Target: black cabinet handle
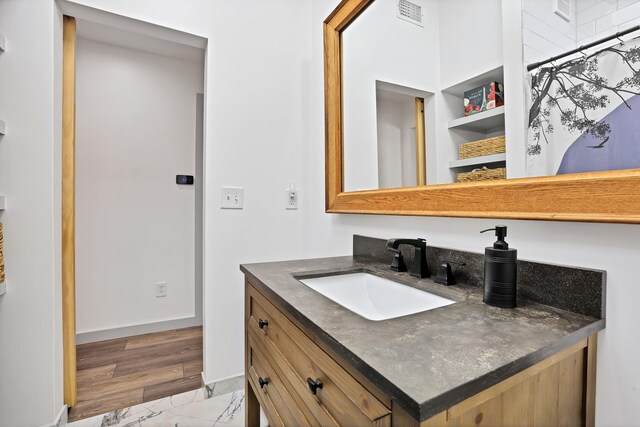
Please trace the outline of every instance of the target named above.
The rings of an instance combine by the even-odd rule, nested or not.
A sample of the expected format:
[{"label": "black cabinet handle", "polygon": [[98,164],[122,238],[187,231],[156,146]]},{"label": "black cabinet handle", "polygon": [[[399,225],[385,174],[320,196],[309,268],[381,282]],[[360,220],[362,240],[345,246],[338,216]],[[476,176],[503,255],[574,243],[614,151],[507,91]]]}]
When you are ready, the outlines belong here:
[{"label": "black cabinet handle", "polygon": [[260,388],[263,389],[265,385],[267,385],[269,384],[269,380],[270,379],[266,378],[259,377],[258,381],[259,381]]},{"label": "black cabinet handle", "polygon": [[307,378],[307,384],[310,391],[313,395],[317,395],[317,389],[321,389],[323,388],[323,384],[321,380],[320,379],[316,379],[315,381],[310,378]]},{"label": "black cabinet handle", "polygon": [[260,328],[260,329],[264,329],[265,326],[268,326],[269,322],[267,320],[259,319],[258,324]]}]

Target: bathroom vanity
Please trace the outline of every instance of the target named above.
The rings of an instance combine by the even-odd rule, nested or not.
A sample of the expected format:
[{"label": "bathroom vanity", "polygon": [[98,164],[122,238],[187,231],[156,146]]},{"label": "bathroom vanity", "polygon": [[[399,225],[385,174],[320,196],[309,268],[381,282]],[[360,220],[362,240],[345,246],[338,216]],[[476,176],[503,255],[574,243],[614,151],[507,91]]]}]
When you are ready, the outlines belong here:
[{"label": "bathroom vanity", "polygon": [[[259,426],[259,408],[263,409],[271,426],[338,425],[406,426],[523,425],[594,425],[596,333],[604,327],[603,299],[604,291],[604,272],[546,265],[521,261],[519,306],[515,309],[499,309],[482,303],[482,287],[477,285],[479,255],[429,247],[431,265],[438,265],[436,257],[467,258],[468,266],[458,272],[461,284],[449,287],[389,270],[388,255],[376,247],[376,239],[355,237],[354,256],[244,265],[240,269],[245,273],[246,425]],[[405,316],[376,321],[366,319],[300,282],[305,279],[353,273],[365,272],[453,301],[447,305]],[[538,276],[547,277],[547,285],[541,284]],[[536,295],[543,295],[556,303],[541,300]],[[583,296],[570,294],[580,288]]]}]

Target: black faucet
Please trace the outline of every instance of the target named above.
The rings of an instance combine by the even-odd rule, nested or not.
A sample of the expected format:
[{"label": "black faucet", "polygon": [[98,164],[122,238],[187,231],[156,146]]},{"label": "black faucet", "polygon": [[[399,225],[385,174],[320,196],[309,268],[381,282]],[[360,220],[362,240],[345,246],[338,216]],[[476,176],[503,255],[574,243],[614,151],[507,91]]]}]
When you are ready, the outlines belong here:
[{"label": "black faucet", "polygon": [[[398,253],[398,249],[399,245],[404,244],[414,246],[415,250],[415,254],[410,274],[415,277],[422,278],[430,277],[430,275],[426,259],[426,240],[419,238],[415,239],[399,238],[387,240],[387,250]],[[394,265],[396,261],[394,258]],[[392,270],[394,266],[392,263]]]}]

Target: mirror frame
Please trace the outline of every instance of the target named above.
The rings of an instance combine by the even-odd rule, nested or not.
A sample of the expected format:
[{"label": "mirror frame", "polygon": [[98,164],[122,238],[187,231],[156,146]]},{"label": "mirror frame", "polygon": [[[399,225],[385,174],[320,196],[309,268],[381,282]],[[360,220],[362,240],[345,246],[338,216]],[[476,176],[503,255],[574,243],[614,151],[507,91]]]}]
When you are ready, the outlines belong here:
[{"label": "mirror frame", "polygon": [[375,0],[343,0],[324,22],[325,124],[325,205],[327,213],[493,218],[622,223],[640,223],[640,169],[576,174],[467,183],[445,184],[391,189],[344,192],[342,84],[342,32]]}]

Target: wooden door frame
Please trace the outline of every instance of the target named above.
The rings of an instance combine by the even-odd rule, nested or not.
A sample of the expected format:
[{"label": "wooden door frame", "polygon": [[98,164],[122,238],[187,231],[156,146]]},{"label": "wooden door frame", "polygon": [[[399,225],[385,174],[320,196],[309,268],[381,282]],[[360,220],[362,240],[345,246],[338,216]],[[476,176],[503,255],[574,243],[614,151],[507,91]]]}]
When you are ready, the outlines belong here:
[{"label": "wooden door frame", "polygon": [[[75,186],[76,175],[75,154],[76,118],[75,91],[76,37],[76,18],[64,14],[63,19],[62,86],[62,174],[61,217],[62,229],[61,238],[62,310],[63,366],[64,403],[69,407],[75,406],[77,402],[76,322],[75,271]],[[202,149],[205,150],[206,140],[205,118],[207,88],[206,83],[203,91],[202,130]],[[202,266],[201,288],[202,292],[201,307],[204,329],[205,306],[204,267],[204,247],[201,254]],[[203,207],[206,185],[204,181],[205,165],[204,153],[199,160],[201,164],[201,185],[200,192],[203,198]],[[202,230],[204,230],[204,207],[202,216]],[[206,348],[203,348],[203,363],[205,358]]]},{"label": "wooden door frame", "polygon": [[61,204],[62,214],[62,322],[63,344],[63,367],[64,403],[70,407],[75,406],[77,399],[76,360],[76,338],[75,285],[75,54],[76,22],[75,18],[64,15],[63,20],[63,61],[62,104],[62,200]]},{"label": "wooden door frame", "polygon": [[421,97],[415,97],[415,114],[416,136],[415,140],[416,158],[416,186],[423,186],[427,184],[426,179],[426,158],[425,154],[426,150],[425,139],[425,121],[424,108],[425,100]]}]

